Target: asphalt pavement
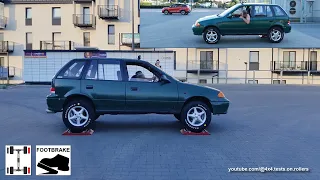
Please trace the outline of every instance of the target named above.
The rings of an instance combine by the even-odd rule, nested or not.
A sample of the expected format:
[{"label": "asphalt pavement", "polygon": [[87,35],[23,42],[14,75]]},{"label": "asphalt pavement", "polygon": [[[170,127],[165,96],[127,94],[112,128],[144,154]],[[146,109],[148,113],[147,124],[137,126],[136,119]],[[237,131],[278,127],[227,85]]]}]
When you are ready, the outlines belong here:
[{"label": "asphalt pavement", "polygon": [[[21,144],[40,145],[71,145],[72,150],[71,167],[71,176],[52,177],[40,179],[59,179],[86,180],[90,179],[119,180],[239,180],[296,180],[316,180],[320,179],[320,158],[319,154],[320,144],[319,129],[320,125],[319,116],[320,87],[315,86],[263,85],[215,85],[232,101],[228,115],[214,116],[211,125],[208,129],[210,136],[182,136],[179,131],[181,124],[171,115],[104,115],[95,124],[95,133],[91,136],[62,136],[65,127],[61,119],[61,114],[46,114],[45,110],[46,106],[45,98],[49,91],[49,86],[17,86],[10,89],[0,90],[0,111],[1,117],[0,130],[0,147],[10,144],[17,145]],[[312,172],[228,172],[228,168],[245,167],[249,168],[264,167],[294,167],[310,168]],[[4,175],[4,149],[0,154],[0,179],[21,179],[35,180],[35,153],[32,157],[33,165],[32,176],[9,177]]]},{"label": "asphalt pavement", "polygon": [[140,22],[140,36],[141,48],[244,48],[242,47],[249,48],[320,48],[320,35],[318,31],[320,28],[320,24],[306,24],[292,23],[292,32],[286,34],[282,42],[278,43],[271,43],[266,39],[262,39],[258,36],[222,36],[218,44],[208,44],[203,40],[202,36],[193,35],[192,26],[195,22],[198,19],[205,16],[221,13],[223,9],[212,8],[214,9],[195,9],[190,14],[186,15],[177,14],[167,15],[162,14],[160,9],[141,9]]}]

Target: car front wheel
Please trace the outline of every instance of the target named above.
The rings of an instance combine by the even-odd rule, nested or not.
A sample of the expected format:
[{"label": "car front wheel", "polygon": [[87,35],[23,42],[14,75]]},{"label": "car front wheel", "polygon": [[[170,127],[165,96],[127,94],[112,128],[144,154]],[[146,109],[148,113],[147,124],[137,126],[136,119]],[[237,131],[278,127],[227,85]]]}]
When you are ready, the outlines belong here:
[{"label": "car front wheel", "polygon": [[64,107],[62,115],[63,121],[66,126],[71,132],[75,133],[79,133],[84,131],[88,129],[92,121],[97,117],[95,113],[94,109],[91,104],[91,103],[85,100],[79,99],[81,100],[73,100],[67,103],[68,104]]},{"label": "car front wheel", "polygon": [[186,13],[186,11],[183,10],[179,12],[182,14],[183,15],[187,14]]},{"label": "car front wheel", "polygon": [[214,27],[208,27],[210,28],[206,28],[203,34],[203,39],[204,39],[206,43],[210,44],[214,44],[218,43],[219,39],[220,41],[221,35],[218,29]]},{"label": "car front wheel", "polygon": [[270,41],[270,42],[274,43],[278,43],[282,41],[284,37],[284,31],[279,27],[272,27],[269,31],[268,37]]},{"label": "car front wheel", "polygon": [[187,104],[183,109],[181,115],[181,121],[186,129],[192,132],[198,133],[201,132],[210,125],[211,121],[212,114],[208,106],[204,103],[200,101],[195,101]]},{"label": "car front wheel", "polygon": [[169,13],[168,9],[167,11],[166,9],[164,12],[165,15],[168,15]]}]

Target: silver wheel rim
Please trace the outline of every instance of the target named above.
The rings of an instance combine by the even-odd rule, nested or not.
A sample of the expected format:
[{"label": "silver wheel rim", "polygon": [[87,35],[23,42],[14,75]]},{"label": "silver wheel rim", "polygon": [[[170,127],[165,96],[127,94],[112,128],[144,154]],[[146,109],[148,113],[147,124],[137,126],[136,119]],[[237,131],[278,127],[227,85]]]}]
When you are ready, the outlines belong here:
[{"label": "silver wheel rim", "polygon": [[190,125],[195,126],[201,126],[205,123],[207,118],[206,113],[204,109],[205,108],[199,107],[194,107],[190,109],[187,113],[187,120]]},{"label": "silver wheel rim", "polygon": [[185,12],[186,11],[181,11],[181,15],[182,13],[184,16]]},{"label": "silver wheel rim", "polygon": [[168,14],[168,11],[165,11],[165,14]]},{"label": "silver wheel rim", "polygon": [[71,125],[78,127],[82,126],[88,122],[89,118],[89,114],[87,110],[84,107],[80,106],[76,106],[72,108],[71,108],[68,113],[68,119]]},{"label": "silver wheel rim", "polygon": [[274,41],[279,41],[281,39],[282,35],[280,31],[275,29],[273,29],[271,33],[271,39]]},{"label": "silver wheel rim", "polygon": [[213,30],[209,30],[206,34],[206,38],[208,42],[215,42],[217,40],[218,36],[217,32]]}]

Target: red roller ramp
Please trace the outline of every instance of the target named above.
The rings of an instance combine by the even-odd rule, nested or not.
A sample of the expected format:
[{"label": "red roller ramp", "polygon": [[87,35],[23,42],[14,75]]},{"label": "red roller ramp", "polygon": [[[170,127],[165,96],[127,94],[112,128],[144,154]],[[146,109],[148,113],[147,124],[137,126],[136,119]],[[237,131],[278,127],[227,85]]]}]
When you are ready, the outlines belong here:
[{"label": "red roller ramp", "polygon": [[192,132],[185,129],[181,129],[180,131],[182,135],[210,135],[210,133],[206,130],[203,131],[199,133]]},{"label": "red roller ramp", "polygon": [[94,132],[94,130],[90,129],[84,131],[80,133],[72,133],[69,129],[65,131],[61,134],[63,135],[72,136],[79,136],[92,135]]}]

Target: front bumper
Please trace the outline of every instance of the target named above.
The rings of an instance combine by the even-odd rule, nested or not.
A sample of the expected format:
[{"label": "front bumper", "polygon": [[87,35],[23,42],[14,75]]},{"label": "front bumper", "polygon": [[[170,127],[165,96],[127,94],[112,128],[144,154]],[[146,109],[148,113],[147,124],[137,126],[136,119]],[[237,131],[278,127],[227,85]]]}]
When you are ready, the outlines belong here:
[{"label": "front bumper", "polygon": [[202,35],[203,31],[204,31],[204,27],[202,26],[197,27],[199,26],[195,26],[195,24],[192,25],[192,30],[194,35]]},{"label": "front bumper", "polygon": [[211,102],[212,107],[213,111],[213,113],[212,111],[213,115],[226,114],[227,114],[229,107],[230,102],[228,101],[213,101],[215,102]]},{"label": "front bumper", "polygon": [[49,94],[51,95],[48,95],[46,99],[47,105],[48,107],[46,111],[47,113],[51,113],[62,112],[64,101],[65,103],[65,98],[61,98],[54,94]]}]

